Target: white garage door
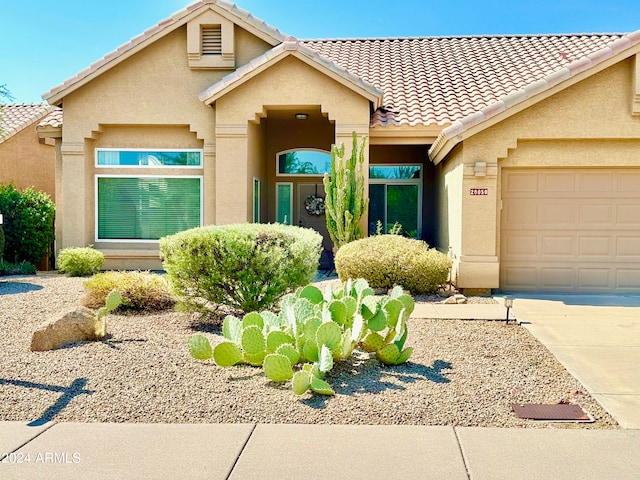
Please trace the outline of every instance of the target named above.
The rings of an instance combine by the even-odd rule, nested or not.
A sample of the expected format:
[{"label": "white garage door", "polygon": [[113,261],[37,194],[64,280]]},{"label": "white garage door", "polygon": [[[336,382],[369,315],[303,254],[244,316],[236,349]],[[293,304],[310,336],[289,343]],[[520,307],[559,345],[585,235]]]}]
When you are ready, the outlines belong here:
[{"label": "white garage door", "polygon": [[502,173],[501,278],[501,288],[505,291],[631,293],[640,293],[640,169],[504,169]]}]

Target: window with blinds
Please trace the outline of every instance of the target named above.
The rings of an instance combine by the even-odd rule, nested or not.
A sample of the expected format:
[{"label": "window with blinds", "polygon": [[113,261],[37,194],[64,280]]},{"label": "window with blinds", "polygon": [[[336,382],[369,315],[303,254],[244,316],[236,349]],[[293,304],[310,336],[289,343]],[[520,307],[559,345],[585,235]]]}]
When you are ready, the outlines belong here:
[{"label": "window with blinds", "polygon": [[222,55],[222,32],[221,25],[217,25],[215,26],[203,26],[201,31],[202,47],[201,53],[204,55]]},{"label": "window with blinds", "polygon": [[96,233],[97,241],[153,241],[165,236],[202,225],[202,177],[108,176],[96,176],[97,217],[96,222]]}]

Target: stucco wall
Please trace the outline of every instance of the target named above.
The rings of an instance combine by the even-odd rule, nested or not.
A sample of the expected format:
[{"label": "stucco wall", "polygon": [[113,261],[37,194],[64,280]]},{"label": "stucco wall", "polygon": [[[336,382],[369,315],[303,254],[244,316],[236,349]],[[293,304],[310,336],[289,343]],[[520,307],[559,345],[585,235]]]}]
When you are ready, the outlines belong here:
[{"label": "stucco wall", "polygon": [[450,246],[457,256],[461,253],[462,237],[462,208],[460,200],[462,196],[463,174],[463,160],[464,146],[460,145],[453,150],[449,156],[447,162],[438,164],[438,205],[440,224],[436,247],[446,253]]},{"label": "stucco wall", "polygon": [[[462,243],[457,253],[468,268],[475,262],[474,270],[464,275],[465,265],[461,265],[460,287],[479,288],[481,283],[487,288],[498,287],[498,257],[500,249],[500,185],[499,169],[506,166],[539,167],[594,166],[598,167],[636,165],[640,162],[640,118],[631,115],[634,64],[631,58],[612,66],[528,108],[464,141],[463,162],[466,167],[462,185]],[[472,172],[475,161],[498,165],[498,176],[475,177]],[[488,196],[473,197],[468,194],[471,188],[488,188]]]},{"label": "stucco wall", "polygon": [[55,166],[55,149],[51,140],[51,144],[47,144],[40,140],[35,129],[38,122],[30,125],[0,144],[0,183],[5,184],[13,182],[20,191],[29,187],[46,192],[55,202],[55,182],[54,178]]},{"label": "stucco wall", "polygon": [[[64,193],[64,207],[58,213],[59,230],[58,248],[95,243],[95,184],[94,149],[98,147],[111,148],[200,148],[204,150],[204,168],[200,171],[173,169],[127,169],[125,173],[204,175],[204,224],[215,223],[215,109],[203,104],[197,97],[200,92],[229,73],[229,70],[193,70],[189,68],[187,58],[186,27],[181,27],[150,45],[66,96],[63,101],[65,114],[61,155],[57,175],[65,174],[58,181]],[[137,250],[153,250],[139,255],[157,255],[157,245],[117,244],[96,245],[114,258],[106,263],[107,268],[134,267],[159,268],[157,258],[136,260]],[[240,66],[271,47],[263,41],[236,26],[235,35],[236,65]],[[101,168],[99,173],[123,173],[112,168],[105,172]]]},{"label": "stucco wall", "polygon": [[[360,134],[368,132],[369,114],[369,104],[368,100],[298,59],[293,57],[287,57],[231,91],[216,101],[216,144],[217,158],[216,171],[218,188],[216,194],[217,208],[216,223],[228,223],[246,220],[250,214],[250,205],[239,203],[236,198],[252,198],[246,178],[249,172],[246,159],[250,156],[247,149],[248,122],[267,123],[266,165],[268,178],[267,202],[275,204],[275,191],[272,187],[276,181],[275,170],[275,156],[280,151],[300,147],[328,149],[332,143],[344,143],[348,151],[351,144],[351,132],[355,130]],[[298,111],[312,112],[306,122],[293,120],[293,114]],[[275,212],[269,211],[267,217],[271,221],[275,220]],[[368,163],[368,148],[365,156]],[[280,177],[277,181],[288,181]]]}]

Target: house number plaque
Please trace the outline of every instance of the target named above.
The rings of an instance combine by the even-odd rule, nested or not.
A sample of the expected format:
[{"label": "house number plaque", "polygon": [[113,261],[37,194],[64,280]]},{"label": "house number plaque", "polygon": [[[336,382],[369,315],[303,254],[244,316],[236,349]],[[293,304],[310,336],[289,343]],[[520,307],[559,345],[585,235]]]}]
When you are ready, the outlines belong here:
[{"label": "house number plaque", "polygon": [[470,191],[470,195],[473,196],[487,196],[488,194],[488,188],[471,188]]}]

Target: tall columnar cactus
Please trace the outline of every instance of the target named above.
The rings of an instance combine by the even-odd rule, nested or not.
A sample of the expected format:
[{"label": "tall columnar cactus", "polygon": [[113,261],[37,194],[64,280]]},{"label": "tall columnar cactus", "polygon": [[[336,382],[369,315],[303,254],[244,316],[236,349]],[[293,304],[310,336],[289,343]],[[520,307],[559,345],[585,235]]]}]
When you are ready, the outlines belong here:
[{"label": "tall columnar cactus", "polygon": [[362,237],[362,233],[359,223],[361,218],[367,210],[369,200],[365,196],[365,179],[363,170],[366,141],[366,136],[358,143],[357,134],[353,131],[353,145],[350,159],[344,159],[345,151],[344,144],[332,146],[331,175],[325,173],[323,181],[325,189],[325,209],[327,228],[336,249],[347,243]]}]

